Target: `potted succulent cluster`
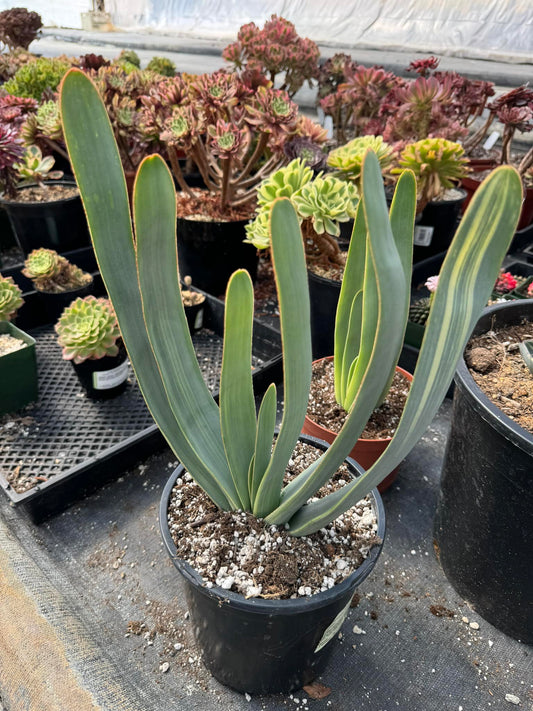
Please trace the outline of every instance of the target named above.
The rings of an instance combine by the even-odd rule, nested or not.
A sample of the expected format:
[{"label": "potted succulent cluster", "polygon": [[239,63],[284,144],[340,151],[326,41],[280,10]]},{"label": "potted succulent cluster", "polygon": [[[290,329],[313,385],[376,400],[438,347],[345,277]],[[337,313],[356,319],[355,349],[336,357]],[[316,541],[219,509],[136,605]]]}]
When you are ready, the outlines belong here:
[{"label": "potted succulent cluster", "polygon": [[36,365],[35,339],[15,326],[13,322],[19,309],[24,303],[21,290],[11,277],[0,276],[0,415],[18,410],[38,398],[37,363]]},{"label": "potted succulent cluster", "polygon": [[113,306],[109,300],[90,295],[85,297],[78,297],[64,310],[55,327],[58,337],[58,342],[62,349],[62,358],[71,362],[81,384],[88,396],[93,399],[107,399],[120,394],[126,389],[129,372],[127,358]]},{"label": "potted succulent cluster", "polygon": [[460,144],[443,138],[427,138],[416,142],[406,144],[399,156],[396,167],[391,170],[391,174],[397,174],[408,168],[414,172],[417,182],[417,213],[419,217],[415,231],[413,261],[417,262],[447,249],[455,232],[462,205],[467,193],[458,187],[462,179],[468,173],[468,161],[464,156],[464,149]]},{"label": "potted succulent cluster", "polygon": [[[143,100],[145,107],[142,120],[147,138],[162,145],[180,191],[178,197],[178,243],[181,250],[182,277],[189,274],[197,287],[216,295],[223,294],[228,278],[236,267],[245,267],[254,277],[257,267],[257,256],[254,247],[243,243],[245,224],[254,211],[256,195],[255,188],[264,178],[288,161],[283,149],[286,142],[295,137],[323,136],[323,130],[311,121],[298,116],[298,110],[285,91],[267,86],[251,89],[234,73],[219,71],[194,77],[185,75],[161,81]],[[193,188],[184,172],[180,157],[188,157],[196,167],[205,187]]]},{"label": "potted succulent cluster", "polygon": [[47,321],[54,322],[65,308],[75,298],[87,295],[91,292],[93,285],[93,278],[91,274],[84,271],[53,250],[41,248],[32,251],[25,260],[22,274],[31,280],[35,289],[39,294],[43,302],[47,316]]},{"label": "potted succulent cluster", "polygon": [[60,252],[67,251],[89,243],[88,229],[78,191],[74,182],[67,180],[61,180],[62,175],[61,171],[53,171],[54,159],[51,155],[43,157],[40,147],[34,144],[25,148],[15,126],[0,124],[0,188],[2,192],[0,199],[0,206],[6,211],[20,247],[26,255],[34,249],[42,247],[54,249]]},{"label": "potted succulent cluster", "polygon": [[[115,308],[130,359],[152,414],[188,474],[180,467],[169,480],[162,499],[160,519],[164,540],[171,556],[186,582],[195,632],[204,649],[204,661],[219,680],[242,691],[264,692],[297,688],[319,672],[349,606],[354,588],[375,562],[379,548],[372,547],[365,562],[342,581],[312,595],[303,584],[293,600],[263,599],[259,588],[248,598],[232,590],[235,580],[221,567],[215,581],[207,580],[177,555],[176,543],[186,533],[173,523],[169,507],[193,478],[209,498],[207,523],[201,510],[194,516],[194,527],[207,526],[220,514],[227,520],[249,518],[266,536],[274,525],[276,536],[286,535],[294,544],[348,513],[412,448],[437,410],[472,327],[489,294],[518,217],[521,194],[518,176],[512,168],[501,168],[488,178],[467,212],[443,267],[412,387],[396,435],[380,459],[371,468],[318,500],[313,495],[331,478],[346,457],[386,384],[401,346],[408,307],[412,235],[400,205],[409,205],[414,213],[415,189],[412,174],[399,178],[396,194],[398,221],[391,227],[377,159],[370,151],[365,160],[356,224],[364,239],[352,242],[352,262],[357,270],[364,269],[361,292],[345,294],[343,314],[353,313],[355,318],[338,326],[344,333],[349,387],[358,382],[355,400],[346,423],[332,445],[285,486],[285,469],[294,452],[306,410],[311,373],[311,346],[305,253],[297,216],[289,200],[281,198],[273,203],[270,216],[271,249],[279,295],[284,356],[284,411],[279,434],[275,438],[276,386],[267,389],[256,416],[250,369],[253,292],[250,276],[241,269],[231,277],[226,296],[225,339],[219,406],[214,401],[199,370],[179,292],[175,239],[176,207],[174,184],[165,163],[156,155],[142,161],[133,191],[134,235],[121,163],[111,128],[95,88],[83,74],[72,69],[63,81],[61,103],[66,141],[83,198],[104,282]],[[351,352],[351,333],[361,333],[361,349]],[[80,115],[92,117],[81,130]],[[353,259],[356,250],[365,260]]]},{"label": "potted succulent cluster", "polygon": [[282,78],[280,88],[287,91],[291,98],[307,82],[311,87],[313,80],[317,78],[319,69],[319,48],[311,39],[299,37],[292,22],[273,14],[261,29],[253,22],[240,27],[236,41],[226,46],[222,53],[223,58],[232,63],[235,69],[239,70],[247,83],[255,86],[269,82],[276,87],[276,79]]}]

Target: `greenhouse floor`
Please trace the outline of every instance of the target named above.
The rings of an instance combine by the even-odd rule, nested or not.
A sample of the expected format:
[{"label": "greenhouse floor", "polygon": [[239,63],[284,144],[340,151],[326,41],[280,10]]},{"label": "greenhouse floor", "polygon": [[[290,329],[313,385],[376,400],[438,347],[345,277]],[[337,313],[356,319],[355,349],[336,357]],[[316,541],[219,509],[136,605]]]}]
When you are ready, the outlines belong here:
[{"label": "greenhouse floor", "polygon": [[[175,464],[169,450],[152,457],[104,488],[43,524],[34,525],[20,508],[12,508],[3,496],[0,502],[0,707],[7,711],[157,711],[239,709],[330,709],[337,711],[478,711],[533,708],[533,649],[504,635],[473,612],[448,584],[436,560],[432,543],[432,521],[451,406],[447,399],[422,440],[400,467],[398,481],[384,496],[388,530],[384,548],[373,574],[359,587],[359,604],[348,613],[329,665],[319,682],[324,685],[290,695],[246,697],[217,684],[204,669],[191,635],[181,582],[162,545],[157,520],[160,493]],[[328,695],[314,700],[316,692]]]}]

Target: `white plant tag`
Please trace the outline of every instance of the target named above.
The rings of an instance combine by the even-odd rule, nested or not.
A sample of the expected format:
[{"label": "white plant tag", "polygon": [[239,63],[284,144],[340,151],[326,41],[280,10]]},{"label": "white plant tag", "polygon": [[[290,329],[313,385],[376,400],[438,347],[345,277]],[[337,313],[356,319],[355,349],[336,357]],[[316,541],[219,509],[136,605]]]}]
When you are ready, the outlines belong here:
[{"label": "white plant tag", "polygon": [[351,602],[351,597],[346,605],[337,615],[325,631],[319,643],[313,652],[316,653],[322,649],[337,633],[340,629],[349,611]]},{"label": "white plant tag", "polygon": [[94,389],[99,390],[106,390],[117,386],[124,382],[128,376],[128,360],[115,368],[105,371],[95,372],[93,373],[92,384]]},{"label": "white plant tag", "polygon": [[198,330],[202,328],[203,322],[203,312],[204,312],[203,308],[198,311],[198,312],[195,318],[194,327],[194,328]]},{"label": "white plant tag", "polygon": [[434,227],[430,226],[416,225],[414,231],[414,245],[419,246],[428,247],[431,243],[434,231]]},{"label": "white plant tag", "polygon": [[318,123],[322,125],[324,124],[324,120],[325,116],[323,109],[319,106],[316,108],[317,114]]},{"label": "white plant tag", "polygon": [[499,132],[497,131],[493,131],[486,140],[484,144],[483,143],[483,148],[486,150],[490,150],[496,143],[500,136]]}]

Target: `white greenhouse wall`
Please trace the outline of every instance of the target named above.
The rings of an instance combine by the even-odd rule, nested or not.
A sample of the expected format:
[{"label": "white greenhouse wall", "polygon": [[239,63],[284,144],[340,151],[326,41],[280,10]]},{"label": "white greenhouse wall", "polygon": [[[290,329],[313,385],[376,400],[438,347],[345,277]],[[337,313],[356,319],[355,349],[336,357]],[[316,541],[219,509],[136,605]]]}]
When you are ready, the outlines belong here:
[{"label": "white greenhouse wall", "polygon": [[[345,0],[341,3],[321,0],[277,0],[267,3],[263,0],[249,0],[245,2],[233,0],[106,0],[106,6],[117,28],[176,33],[205,38],[233,39],[240,25],[253,20],[260,26],[273,12],[294,22],[299,34],[319,42],[349,46],[409,49],[447,54],[533,61],[533,0],[371,0]],[[80,14],[92,8],[90,0],[53,1],[49,0],[30,0],[26,3],[0,0],[0,10],[19,4],[40,13],[46,25],[81,28]]]}]

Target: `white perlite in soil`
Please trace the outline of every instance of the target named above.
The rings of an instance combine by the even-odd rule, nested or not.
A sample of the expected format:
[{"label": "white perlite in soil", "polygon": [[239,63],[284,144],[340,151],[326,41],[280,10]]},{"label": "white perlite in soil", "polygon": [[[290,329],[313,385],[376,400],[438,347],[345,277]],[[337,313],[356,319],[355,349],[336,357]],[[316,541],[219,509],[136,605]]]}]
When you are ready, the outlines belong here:
[{"label": "white perlite in soil", "polygon": [[19,339],[15,338],[8,334],[0,334],[0,356],[25,348],[27,344]]},{"label": "white perlite in soil", "polygon": [[[350,575],[367,556],[372,546],[377,543],[377,522],[369,498],[364,499],[325,528],[309,536],[291,537],[284,526],[267,526],[262,520],[242,511],[220,512],[186,472],[177,481],[172,493],[168,516],[170,531],[178,550],[178,556],[189,563],[203,578],[207,587],[216,585],[249,597],[277,598],[284,599],[310,596],[318,592],[327,590]],[[289,467],[289,480],[317,457],[317,450],[299,443]],[[352,477],[343,465],[332,483],[319,492],[322,496],[344,485]]]}]

